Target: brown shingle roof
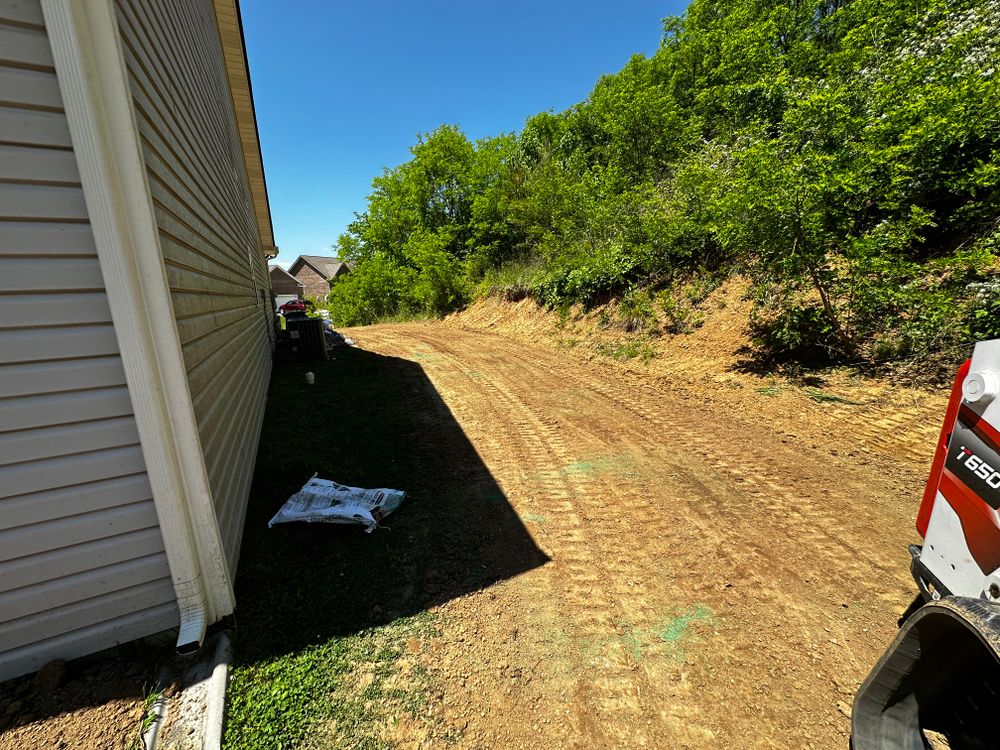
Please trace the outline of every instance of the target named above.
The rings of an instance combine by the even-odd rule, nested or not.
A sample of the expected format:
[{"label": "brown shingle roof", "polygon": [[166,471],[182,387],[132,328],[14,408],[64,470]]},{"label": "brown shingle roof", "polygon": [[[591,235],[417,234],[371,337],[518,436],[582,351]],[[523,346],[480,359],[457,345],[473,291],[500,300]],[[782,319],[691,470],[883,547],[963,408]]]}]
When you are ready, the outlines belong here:
[{"label": "brown shingle roof", "polygon": [[306,264],[313,268],[316,272],[328,279],[333,278],[343,266],[348,265],[337,257],[327,256],[322,256],[302,255],[297,258],[289,268],[289,272],[293,275],[301,268],[302,264]]}]

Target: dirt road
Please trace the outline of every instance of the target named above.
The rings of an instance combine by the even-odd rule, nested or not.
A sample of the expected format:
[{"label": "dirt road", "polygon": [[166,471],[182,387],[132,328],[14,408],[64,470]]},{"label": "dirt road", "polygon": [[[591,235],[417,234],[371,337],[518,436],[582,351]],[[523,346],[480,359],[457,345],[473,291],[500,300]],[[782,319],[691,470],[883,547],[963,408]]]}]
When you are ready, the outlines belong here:
[{"label": "dirt road", "polygon": [[[362,348],[418,362],[550,563],[440,607],[441,633],[420,658],[438,697],[436,712],[466,748],[847,748],[852,694],[894,633],[896,619],[913,597],[905,552],[921,487],[922,467],[864,447],[794,440],[750,399],[743,410],[673,390],[668,379],[650,380],[602,364],[588,364],[548,345],[533,346],[496,335],[436,325],[406,324],[359,329],[353,334]],[[402,728],[399,740],[415,747],[425,735],[419,727]],[[869,437],[880,432],[859,410],[857,432]]]}]

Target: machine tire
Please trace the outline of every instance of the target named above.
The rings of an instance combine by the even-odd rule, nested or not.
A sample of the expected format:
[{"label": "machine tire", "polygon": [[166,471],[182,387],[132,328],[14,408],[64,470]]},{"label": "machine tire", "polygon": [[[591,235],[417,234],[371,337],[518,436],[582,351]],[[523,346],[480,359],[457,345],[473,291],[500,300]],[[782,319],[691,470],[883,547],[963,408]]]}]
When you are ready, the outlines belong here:
[{"label": "machine tire", "polygon": [[856,696],[852,716],[852,746],[858,750],[927,750],[931,747],[924,731],[933,731],[946,737],[952,750],[1000,750],[1000,739],[995,726],[1000,696],[1000,607],[982,600],[962,597],[946,597],[919,607],[904,623],[895,640],[863,683]]}]

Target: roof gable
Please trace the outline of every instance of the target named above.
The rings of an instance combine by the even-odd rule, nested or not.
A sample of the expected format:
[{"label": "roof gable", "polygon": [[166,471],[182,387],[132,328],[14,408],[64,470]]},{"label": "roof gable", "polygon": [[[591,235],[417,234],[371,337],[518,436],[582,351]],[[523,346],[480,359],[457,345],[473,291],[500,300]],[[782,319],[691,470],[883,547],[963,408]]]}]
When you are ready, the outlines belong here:
[{"label": "roof gable", "polygon": [[291,265],[288,272],[293,275],[297,274],[304,264],[317,273],[327,279],[333,278],[347,264],[338,257],[330,256],[321,256],[301,255]]},{"label": "roof gable", "polygon": [[269,275],[273,278],[276,276],[281,279],[286,279],[301,285],[296,278],[283,268],[277,265],[269,265]]}]

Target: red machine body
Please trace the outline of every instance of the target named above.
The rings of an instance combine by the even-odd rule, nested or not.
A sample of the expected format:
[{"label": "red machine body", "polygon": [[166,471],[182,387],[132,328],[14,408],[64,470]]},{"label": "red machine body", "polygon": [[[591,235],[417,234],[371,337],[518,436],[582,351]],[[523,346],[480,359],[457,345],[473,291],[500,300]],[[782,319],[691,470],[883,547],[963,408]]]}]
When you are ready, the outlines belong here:
[{"label": "red machine body", "polygon": [[995,718],[1000,712],[1000,429],[1000,340],[979,342],[971,358],[958,369],[915,524],[925,544],[910,546],[911,570],[921,593],[900,620],[900,632],[857,691],[852,714],[852,747],[856,750],[1000,749],[1000,736],[995,727]]},{"label": "red machine body", "polygon": [[[971,400],[967,391],[969,380],[982,379],[983,372],[975,373],[972,360],[963,363],[956,377],[936,449],[934,459],[917,518],[917,528],[926,541],[922,550],[913,550],[913,573],[927,600],[950,594],[1000,600],[1000,433],[989,420],[998,418],[997,405],[992,397]],[[996,341],[978,345],[992,350]]]},{"label": "red machine body", "polygon": [[921,536],[925,538],[932,509],[940,483],[943,469],[953,428],[957,420],[962,398],[962,386],[970,368],[971,360],[966,360],[958,370],[953,384],[945,417],[942,424],[934,458],[925,488],[916,521],[916,527]]}]

